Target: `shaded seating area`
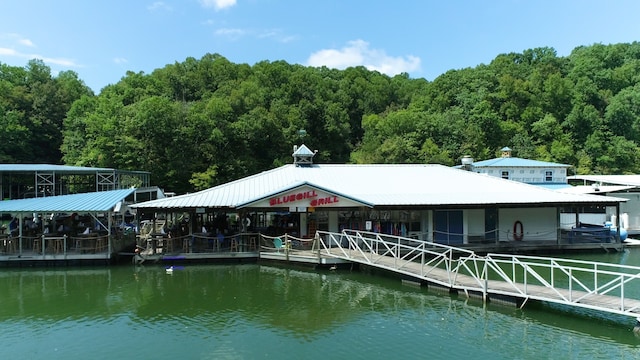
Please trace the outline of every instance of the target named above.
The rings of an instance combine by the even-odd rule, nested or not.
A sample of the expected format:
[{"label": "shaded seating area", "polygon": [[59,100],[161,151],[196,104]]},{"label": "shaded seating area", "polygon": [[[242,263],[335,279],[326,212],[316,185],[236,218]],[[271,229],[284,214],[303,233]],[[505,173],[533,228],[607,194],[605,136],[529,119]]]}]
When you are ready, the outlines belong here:
[{"label": "shaded seating area", "polygon": [[17,253],[17,239],[9,234],[3,234],[5,233],[1,234],[0,235],[0,251],[5,254],[13,254]]},{"label": "shaded seating area", "polygon": [[170,234],[154,234],[138,235],[136,243],[137,247],[149,255],[154,254],[178,255],[179,254],[214,254],[256,252],[259,251],[259,240],[260,234],[256,233],[249,233],[235,234],[226,236],[219,232],[217,234],[205,233],[196,233],[179,236],[174,236]]},{"label": "shaded seating area", "polygon": [[117,252],[124,249],[128,237],[132,246],[135,240],[134,236],[126,237],[116,231],[116,217],[124,215],[116,213],[116,207],[136,190],[130,189],[106,191],[100,192],[15,200],[0,201],[0,213],[16,214],[14,217],[17,224],[14,231],[9,234],[0,234],[0,261],[18,261],[22,262],[48,260],[93,259],[111,260]]}]

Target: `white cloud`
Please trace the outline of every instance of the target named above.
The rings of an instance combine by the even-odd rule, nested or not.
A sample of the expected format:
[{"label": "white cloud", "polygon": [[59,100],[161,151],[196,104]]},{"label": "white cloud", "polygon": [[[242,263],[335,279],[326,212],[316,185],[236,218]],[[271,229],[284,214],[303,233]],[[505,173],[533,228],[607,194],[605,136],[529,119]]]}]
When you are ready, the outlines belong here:
[{"label": "white cloud", "polygon": [[19,34],[13,33],[3,33],[5,34],[0,34],[0,39],[6,39],[21,46],[31,47],[35,47],[35,44],[30,40],[31,39],[25,38]]},{"label": "white cloud", "polygon": [[297,39],[297,36],[288,35],[284,35],[281,30],[273,29],[275,30],[266,30],[261,33],[257,34],[257,38],[262,39],[273,39],[278,42],[284,43],[288,43],[293,41]]},{"label": "white cloud", "polygon": [[344,69],[348,67],[363,66],[370,70],[378,71],[387,75],[391,76],[407,72],[416,71],[420,69],[421,62],[420,58],[415,56],[395,57],[387,55],[384,50],[374,49],[370,48],[369,43],[362,40],[349,41],[346,47],[339,49],[324,49],[311,54],[307,61],[307,65],[316,67],[321,66],[326,66],[331,68]]},{"label": "white cloud", "polygon": [[48,64],[53,64],[68,67],[73,67],[75,68],[82,67],[73,60],[64,58],[56,58],[44,57],[39,55],[33,54],[34,55],[29,55],[29,59],[40,59],[44,62]]},{"label": "white cloud", "polygon": [[234,28],[220,28],[215,31],[214,34],[218,36],[221,36],[229,38],[231,40],[235,40],[247,34],[247,31],[242,29]]},{"label": "white cloud", "polygon": [[113,59],[113,62],[117,64],[123,64],[128,62],[129,61],[125,58],[119,57]]},{"label": "white cloud", "polygon": [[58,57],[49,57],[34,53],[29,53],[15,49],[26,47],[32,48],[36,47],[32,41],[18,34],[12,33],[6,33],[4,34],[0,34],[0,40],[7,39],[16,46],[8,45],[11,47],[0,47],[0,55],[29,60],[36,59],[42,60],[44,63],[62,66],[69,68],[78,68],[82,66],[71,59]]},{"label": "white cloud", "polygon": [[60,58],[46,57],[39,54],[31,54],[20,52],[10,48],[0,48],[0,55],[9,56],[30,60],[35,59],[39,59],[46,63],[58,65],[68,67],[82,67],[78,64],[73,60],[64,58]]},{"label": "white cloud", "polygon": [[11,56],[18,56],[17,53],[14,49],[6,48],[0,48],[0,55]]},{"label": "white cloud", "polygon": [[149,11],[150,10],[152,11],[156,10],[159,10],[172,11],[172,7],[164,2],[160,1],[157,1],[147,7]]},{"label": "white cloud", "polygon": [[294,41],[299,37],[296,36],[286,35],[282,33],[282,31],[277,29],[261,30],[250,29],[232,28],[220,28],[214,31],[214,35],[221,37],[226,37],[228,40],[233,41],[237,40],[242,37],[250,37],[260,39],[268,39],[282,43],[288,43]]},{"label": "white cloud", "polygon": [[30,39],[23,38],[19,38],[18,41],[18,43],[24,46],[31,47],[36,47]]},{"label": "white cloud", "polygon": [[208,8],[214,8],[216,11],[231,7],[235,5],[236,5],[236,0],[199,0],[200,3],[203,7]]}]

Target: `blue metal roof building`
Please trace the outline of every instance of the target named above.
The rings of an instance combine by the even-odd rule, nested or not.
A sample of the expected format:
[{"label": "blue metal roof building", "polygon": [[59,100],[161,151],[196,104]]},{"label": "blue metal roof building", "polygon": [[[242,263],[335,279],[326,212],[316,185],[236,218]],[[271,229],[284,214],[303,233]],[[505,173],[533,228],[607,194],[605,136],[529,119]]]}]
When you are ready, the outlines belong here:
[{"label": "blue metal roof building", "polygon": [[133,193],[135,188],[117,190],[76,194],[47,197],[23,199],[0,201],[0,213],[38,213],[61,212],[107,212],[112,211],[117,204]]},{"label": "blue metal roof building", "polygon": [[507,147],[501,149],[502,153],[501,157],[479,161],[474,161],[469,157],[463,158],[461,165],[455,167],[474,172],[539,186],[554,190],[564,188],[570,187],[567,180],[567,173],[571,165],[513,157],[511,156],[512,150]]},{"label": "blue metal roof building", "polygon": [[494,167],[526,167],[549,168],[570,168],[571,165],[562,164],[550,162],[527,159],[520,158],[514,157],[500,157],[502,158],[497,158],[474,162],[473,165],[475,168]]},{"label": "blue metal roof building", "polygon": [[134,188],[126,189],[35,198],[0,201],[0,213],[11,214],[10,221],[2,227],[1,239],[0,264],[9,266],[35,262],[69,264],[77,264],[81,263],[96,264],[109,263],[115,258],[115,254],[127,246],[127,240],[121,232],[114,232],[117,212],[122,210],[126,198],[135,192]]}]

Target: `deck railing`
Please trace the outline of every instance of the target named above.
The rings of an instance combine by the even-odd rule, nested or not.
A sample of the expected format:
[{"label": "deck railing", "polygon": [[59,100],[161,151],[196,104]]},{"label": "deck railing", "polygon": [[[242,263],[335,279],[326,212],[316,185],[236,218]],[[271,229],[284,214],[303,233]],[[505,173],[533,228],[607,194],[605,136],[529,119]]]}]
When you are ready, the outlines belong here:
[{"label": "deck railing", "polygon": [[33,259],[35,260],[49,258],[54,259],[66,258],[67,256],[90,255],[93,257],[98,254],[105,257],[109,257],[113,248],[121,247],[124,241],[116,236],[96,233],[89,236],[72,236],[52,234],[44,234],[36,236],[7,236],[0,238],[0,256],[11,258],[17,258],[25,260]]},{"label": "deck railing", "polygon": [[500,254],[479,255],[469,250],[409,238],[362,231],[346,230],[340,233],[317,231],[316,238],[319,244],[318,251],[324,256],[336,257],[389,270],[452,289],[464,291],[468,295],[472,293],[481,294],[486,300],[489,295],[503,295],[521,299],[521,307],[530,299],[558,303],[637,317],[640,311],[640,279],[640,267],[557,258]]}]

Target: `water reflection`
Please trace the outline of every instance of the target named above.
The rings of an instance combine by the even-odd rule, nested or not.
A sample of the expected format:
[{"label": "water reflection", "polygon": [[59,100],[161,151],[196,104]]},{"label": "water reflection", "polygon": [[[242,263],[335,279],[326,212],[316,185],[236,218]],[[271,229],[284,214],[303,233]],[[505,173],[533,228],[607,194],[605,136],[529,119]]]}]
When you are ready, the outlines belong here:
[{"label": "water reflection", "polygon": [[522,310],[431,290],[403,285],[398,279],[346,271],[314,271],[255,265],[205,265],[183,267],[168,275],[161,266],[61,269],[6,270],[0,273],[0,326],[5,332],[4,341],[10,341],[15,347],[0,348],[0,358],[15,358],[18,354],[70,359],[86,357],[87,353],[109,354],[109,358],[137,358],[131,350],[153,338],[153,348],[145,348],[144,355],[153,358],[256,358],[267,357],[316,359],[358,357],[384,358],[393,356],[441,358],[468,358],[471,348],[476,358],[631,358],[638,353],[639,340],[632,335],[633,323],[620,323],[586,313],[580,314],[546,305],[529,304]]},{"label": "water reflection", "polygon": [[104,301],[110,297],[111,279],[111,271],[107,269],[76,269],[58,270],[44,269],[42,270],[5,270],[0,273],[0,288],[3,294],[0,309],[0,317],[4,319],[17,318],[36,318],[49,319],[72,318],[88,316],[103,316],[107,314]]}]

